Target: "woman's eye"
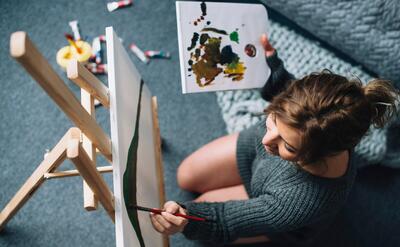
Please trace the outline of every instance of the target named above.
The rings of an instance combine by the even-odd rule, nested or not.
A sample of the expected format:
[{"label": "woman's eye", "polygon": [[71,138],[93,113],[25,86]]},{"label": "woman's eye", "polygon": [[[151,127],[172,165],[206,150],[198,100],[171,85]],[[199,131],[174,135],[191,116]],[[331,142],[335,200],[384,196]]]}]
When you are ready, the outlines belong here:
[{"label": "woman's eye", "polygon": [[286,150],[290,152],[291,153],[295,153],[296,151],[285,143],[285,146]]}]

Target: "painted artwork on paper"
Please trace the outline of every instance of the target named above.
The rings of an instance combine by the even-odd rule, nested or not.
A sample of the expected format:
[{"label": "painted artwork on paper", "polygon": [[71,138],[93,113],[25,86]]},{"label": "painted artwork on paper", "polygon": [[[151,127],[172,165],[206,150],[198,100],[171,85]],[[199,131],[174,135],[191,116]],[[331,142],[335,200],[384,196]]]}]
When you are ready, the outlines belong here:
[{"label": "painted artwork on paper", "polygon": [[270,71],[265,61],[263,53],[257,54],[258,50],[262,49],[259,39],[262,33],[266,33],[268,25],[267,13],[264,7],[258,4],[247,4],[200,2],[178,2],[176,4],[177,9],[178,35],[180,56],[182,85],[183,93],[192,92],[201,92],[221,90],[252,88],[262,87],[269,76]]}]

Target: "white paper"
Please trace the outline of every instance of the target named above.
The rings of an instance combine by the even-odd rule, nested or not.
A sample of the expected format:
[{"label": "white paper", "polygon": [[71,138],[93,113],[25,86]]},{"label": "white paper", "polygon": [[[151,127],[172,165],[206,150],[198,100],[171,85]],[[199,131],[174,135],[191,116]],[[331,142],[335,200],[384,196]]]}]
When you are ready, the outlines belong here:
[{"label": "white paper", "polygon": [[[205,92],[223,90],[243,89],[252,88],[259,88],[263,86],[267,80],[270,74],[270,70],[265,60],[264,50],[260,42],[260,38],[263,33],[268,33],[269,27],[267,11],[263,5],[259,4],[223,3],[205,2],[205,16],[201,7],[202,2],[176,1],[176,8],[181,75],[182,89],[182,93]],[[213,63],[212,72],[219,68],[219,73],[212,73],[216,77],[210,76],[204,76],[200,73],[196,73],[193,64],[200,62],[210,64],[212,63],[203,56],[207,53],[204,48],[211,41],[208,39],[201,48],[200,37],[193,49],[187,50],[191,46],[194,33],[203,34],[207,33],[210,38],[221,38],[219,50],[222,51],[223,48],[230,45],[233,53],[237,54],[239,60],[246,68],[243,73],[242,79],[232,80],[235,76],[229,77],[223,71],[227,68],[227,64]],[[245,53],[245,48],[248,44],[253,45],[256,51],[256,55],[251,57]],[[214,28],[220,30],[226,31],[227,35],[211,31],[204,30],[204,28]],[[238,36],[238,43],[229,36],[232,32],[237,32]],[[196,58],[192,57],[195,52],[196,48],[200,49],[200,56]],[[189,64],[189,60],[192,60],[192,65]],[[206,85],[208,81],[210,84]]]}]

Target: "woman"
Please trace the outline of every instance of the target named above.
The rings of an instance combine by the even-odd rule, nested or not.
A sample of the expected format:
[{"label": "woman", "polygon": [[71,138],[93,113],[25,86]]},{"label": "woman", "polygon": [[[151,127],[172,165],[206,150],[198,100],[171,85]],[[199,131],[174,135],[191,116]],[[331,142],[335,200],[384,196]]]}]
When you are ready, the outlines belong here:
[{"label": "woman", "polygon": [[[295,80],[285,69],[275,50],[268,41],[265,34],[261,38],[267,62],[273,73],[261,92],[263,98],[272,102],[266,109],[266,119],[255,126],[236,134],[221,137],[204,146],[185,159],[179,167],[177,177],[179,185],[184,189],[202,194],[196,200],[180,204],[170,201],[164,205],[165,212],[160,215],[151,214],[150,218],[155,229],[164,234],[173,234],[181,231],[188,239],[198,239],[221,243],[244,243],[266,241],[275,241],[283,243],[300,244],[308,243],[329,223],[344,204],[353,184],[356,173],[355,165],[357,159],[352,150],[365,134],[371,124],[381,128],[393,115],[398,93],[387,80],[373,80],[364,86],[357,80],[351,80],[327,71],[311,74],[299,80]],[[189,221],[183,218],[171,215],[177,212],[207,218],[206,222]]]}]

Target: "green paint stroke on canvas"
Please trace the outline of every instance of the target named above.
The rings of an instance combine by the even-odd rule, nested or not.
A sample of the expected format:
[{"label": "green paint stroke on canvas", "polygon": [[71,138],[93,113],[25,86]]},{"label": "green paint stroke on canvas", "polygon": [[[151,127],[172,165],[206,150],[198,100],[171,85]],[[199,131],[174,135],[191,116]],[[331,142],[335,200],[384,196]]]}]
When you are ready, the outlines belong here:
[{"label": "green paint stroke on canvas", "polygon": [[144,81],[143,83],[143,79],[140,84],[139,97],[137,107],[136,119],[136,123],[133,137],[129,148],[126,169],[123,175],[123,191],[125,203],[125,207],[127,211],[130,221],[135,231],[139,241],[141,247],[145,247],[144,239],[141,232],[140,225],[138,219],[138,213],[136,209],[131,206],[138,204],[136,196],[137,190],[137,163],[138,157],[139,135],[139,127],[141,107],[141,101]]}]

